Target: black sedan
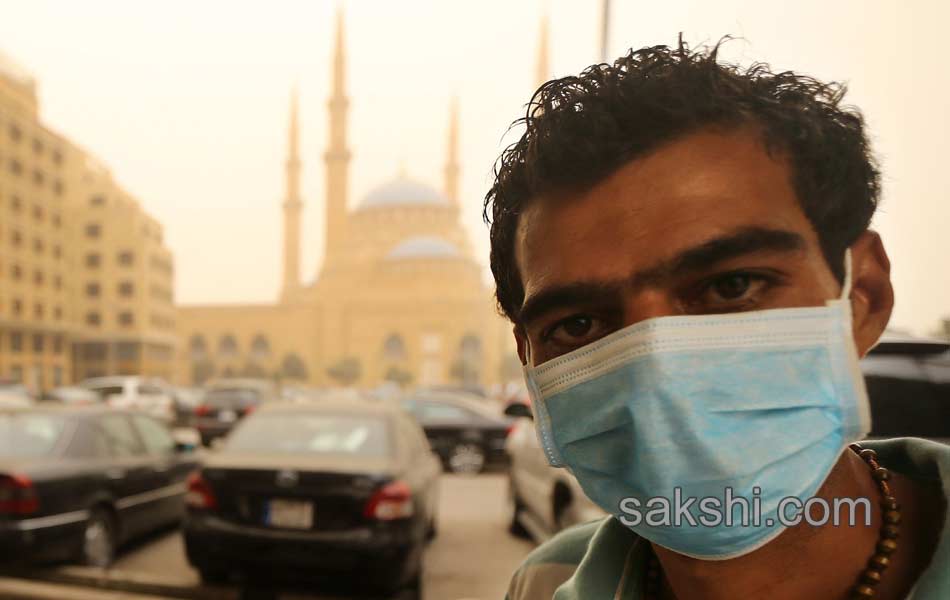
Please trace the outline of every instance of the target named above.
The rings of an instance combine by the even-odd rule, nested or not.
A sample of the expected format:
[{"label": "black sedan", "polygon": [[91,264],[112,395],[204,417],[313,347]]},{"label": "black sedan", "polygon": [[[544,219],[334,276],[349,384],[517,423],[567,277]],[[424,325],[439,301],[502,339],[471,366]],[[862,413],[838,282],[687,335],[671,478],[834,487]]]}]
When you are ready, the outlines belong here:
[{"label": "black sedan", "polygon": [[407,396],[402,402],[403,407],[415,417],[423,428],[434,451],[440,456],[446,469],[452,472],[472,474],[479,473],[489,465],[505,465],[509,461],[505,449],[505,443],[514,423],[510,419],[496,414],[482,403],[458,392],[424,391]]},{"label": "black sedan", "polygon": [[109,566],[120,543],[183,519],[187,476],[197,465],[194,455],[178,448],[165,426],[147,415],[99,407],[6,409],[0,412],[0,559],[7,561],[50,561],[75,560],[92,566]]},{"label": "black sedan", "polygon": [[195,408],[193,417],[194,425],[200,433],[202,444],[208,445],[217,438],[227,435],[239,420],[255,411],[262,403],[277,400],[277,391],[270,381],[247,379],[234,379],[217,381],[205,393],[201,404]]},{"label": "black sedan", "polygon": [[386,593],[403,588],[418,592],[424,545],[435,531],[438,484],[441,467],[418,424],[397,407],[371,401],[328,399],[312,404],[266,404],[241,422],[189,481],[188,510],[184,536],[188,560],[208,582],[224,580],[236,572],[255,579],[305,579],[324,592],[368,586]]}]

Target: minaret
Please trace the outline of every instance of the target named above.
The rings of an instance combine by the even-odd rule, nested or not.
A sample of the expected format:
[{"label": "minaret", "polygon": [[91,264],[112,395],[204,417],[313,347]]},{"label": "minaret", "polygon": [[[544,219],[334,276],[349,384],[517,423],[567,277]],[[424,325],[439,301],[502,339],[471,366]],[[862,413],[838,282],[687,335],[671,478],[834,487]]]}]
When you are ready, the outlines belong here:
[{"label": "minaret", "polygon": [[329,145],[324,157],[327,171],[326,182],[326,235],[324,267],[333,265],[339,257],[345,234],[347,211],[348,166],[350,159],[350,153],[347,147],[346,131],[348,102],[345,92],[345,69],[344,24],[342,8],[338,8],[336,24],[335,46],[332,69],[332,91],[329,100]]},{"label": "minaret", "polygon": [[445,187],[444,192],[446,197],[457,207],[459,206],[459,175],[458,138],[459,134],[458,129],[458,103],[457,98],[453,98],[450,107],[450,118],[448,136],[447,155],[446,164],[444,169],[445,181]]},{"label": "minaret", "polygon": [[549,55],[548,46],[548,16],[545,11],[540,24],[538,54],[536,67],[535,86],[535,90],[550,79]]},{"label": "minaret", "polygon": [[284,237],[282,298],[286,298],[300,287],[300,238],[302,202],[300,196],[300,174],[301,166],[299,155],[298,92],[295,86],[291,98],[286,167],[286,188],[283,206],[284,216]]}]

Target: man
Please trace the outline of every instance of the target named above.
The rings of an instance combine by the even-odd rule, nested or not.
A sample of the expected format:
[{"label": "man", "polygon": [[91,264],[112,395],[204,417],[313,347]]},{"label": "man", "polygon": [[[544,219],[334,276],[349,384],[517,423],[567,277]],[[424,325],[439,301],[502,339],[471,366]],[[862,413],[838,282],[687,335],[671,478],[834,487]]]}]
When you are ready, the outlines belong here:
[{"label": "man", "polygon": [[[500,307],[511,321],[532,398],[539,437],[552,465],[570,468],[590,497],[614,517],[568,530],[537,549],[513,575],[509,600],[728,599],[950,598],[950,535],[946,521],[950,476],[950,448],[913,438],[852,446],[869,431],[868,402],[856,360],[877,343],[894,306],[888,259],[879,236],[868,228],[880,194],[879,176],[858,111],[842,106],[844,88],[759,64],[747,69],[718,62],[717,47],[694,52],[681,43],[678,48],[652,47],[541,86],[529,106],[522,138],[502,153],[484,211],[491,224],[491,262]],[[836,509],[838,499],[865,508],[850,522],[823,522],[820,512]]]}]

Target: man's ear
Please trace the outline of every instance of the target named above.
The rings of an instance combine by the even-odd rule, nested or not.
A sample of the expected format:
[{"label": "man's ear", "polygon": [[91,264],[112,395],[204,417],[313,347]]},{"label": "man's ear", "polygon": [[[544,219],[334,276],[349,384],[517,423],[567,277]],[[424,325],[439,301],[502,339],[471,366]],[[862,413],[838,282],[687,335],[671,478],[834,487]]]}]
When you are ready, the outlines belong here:
[{"label": "man's ear", "polygon": [[518,325],[514,325],[513,332],[516,342],[518,355],[521,361],[522,365],[528,365],[528,340],[523,328]]},{"label": "man's ear", "polygon": [[875,231],[868,230],[863,233],[851,247],[852,261],[852,290],[850,295],[853,319],[853,334],[858,352],[861,357],[865,356],[883,332],[890,318],[894,302],[894,295],[890,277],[890,262],[879,235]]}]

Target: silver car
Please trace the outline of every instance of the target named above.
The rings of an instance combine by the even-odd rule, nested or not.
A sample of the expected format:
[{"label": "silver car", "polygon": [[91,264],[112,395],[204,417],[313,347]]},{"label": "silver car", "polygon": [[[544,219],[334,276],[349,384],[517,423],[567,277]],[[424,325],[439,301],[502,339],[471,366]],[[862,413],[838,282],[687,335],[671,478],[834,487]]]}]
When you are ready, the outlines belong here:
[{"label": "silver car", "polygon": [[510,458],[508,499],[511,518],[509,529],[512,534],[531,538],[540,543],[562,530],[573,525],[605,517],[607,513],[594,504],[584,493],[576,479],[567,470],[550,467],[537,438],[529,407],[525,404],[513,403],[504,411],[507,416],[518,417],[507,440],[505,449]]}]

